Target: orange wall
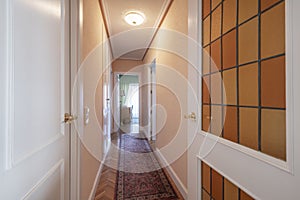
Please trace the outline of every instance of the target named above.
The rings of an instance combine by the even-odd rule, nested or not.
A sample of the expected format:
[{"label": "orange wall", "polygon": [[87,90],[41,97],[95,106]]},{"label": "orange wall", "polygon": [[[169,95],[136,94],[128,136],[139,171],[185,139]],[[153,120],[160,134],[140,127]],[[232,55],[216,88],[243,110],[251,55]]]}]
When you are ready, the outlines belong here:
[{"label": "orange wall", "polygon": [[[179,55],[172,53],[172,51],[178,50],[184,54],[183,56],[185,56],[187,52],[187,41],[185,37],[181,40],[176,37],[177,33],[187,34],[188,30],[187,8],[187,1],[173,1],[168,13],[162,25],[160,30],[168,30],[167,34],[160,31],[156,36],[152,44],[151,48],[145,56],[144,63],[148,65],[156,58],[157,65],[156,74],[157,83],[166,85],[159,85],[156,87],[157,93],[157,104],[161,105],[165,110],[166,114],[166,119],[165,119],[162,108],[157,110],[157,126],[159,127],[162,121],[166,120],[157,134],[157,140],[156,144],[158,148],[162,150],[169,145],[172,139],[177,138],[176,146],[162,153],[166,160],[170,162],[171,166],[185,187],[187,187],[187,152],[182,151],[182,156],[173,161],[171,154],[177,147],[180,149],[186,149],[187,145],[187,123],[182,116],[187,113],[187,82],[183,79],[187,78],[187,68],[188,64],[186,60]],[[157,46],[166,50],[156,49]]]}]

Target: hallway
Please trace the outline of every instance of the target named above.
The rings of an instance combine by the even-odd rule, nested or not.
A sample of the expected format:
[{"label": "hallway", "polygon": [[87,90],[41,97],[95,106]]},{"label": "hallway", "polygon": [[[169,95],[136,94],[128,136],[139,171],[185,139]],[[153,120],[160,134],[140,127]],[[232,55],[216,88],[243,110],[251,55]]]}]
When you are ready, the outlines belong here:
[{"label": "hallway", "polygon": [[[300,89],[300,0],[0,0],[0,200],[177,200],[300,200]],[[121,75],[133,77],[118,88]]]},{"label": "hallway", "polygon": [[96,190],[95,200],[132,199],[144,199],[179,200],[183,199],[171,178],[166,171],[166,170],[161,167],[155,154],[152,150],[155,144],[148,141],[143,133],[134,131],[130,132],[125,132],[121,130],[112,134],[112,145],[105,161],[101,174],[99,183]]}]

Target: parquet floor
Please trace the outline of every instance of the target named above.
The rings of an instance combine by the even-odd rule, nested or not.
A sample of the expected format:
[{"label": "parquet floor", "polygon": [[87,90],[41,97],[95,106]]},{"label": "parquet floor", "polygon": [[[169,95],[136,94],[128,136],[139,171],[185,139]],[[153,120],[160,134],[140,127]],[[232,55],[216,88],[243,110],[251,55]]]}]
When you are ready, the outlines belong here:
[{"label": "parquet floor", "polygon": [[118,142],[118,134],[120,133],[114,133],[112,134],[111,143],[111,147],[108,153],[104,166],[102,170],[100,179],[96,192],[95,196],[95,200],[113,200],[115,195],[115,189],[117,172],[118,162],[118,148],[117,150]]},{"label": "parquet floor", "polygon": [[[118,148],[118,141],[119,133],[113,133],[112,138],[112,142],[110,150],[106,159],[105,164],[102,170],[100,179],[96,192],[95,196],[95,200],[114,200],[115,198],[115,191],[116,181],[118,162],[118,155],[119,157]],[[165,172],[180,200],[184,200],[177,188],[175,184],[165,169]],[[151,146],[154,147],[154,143],[151,143]]]}]

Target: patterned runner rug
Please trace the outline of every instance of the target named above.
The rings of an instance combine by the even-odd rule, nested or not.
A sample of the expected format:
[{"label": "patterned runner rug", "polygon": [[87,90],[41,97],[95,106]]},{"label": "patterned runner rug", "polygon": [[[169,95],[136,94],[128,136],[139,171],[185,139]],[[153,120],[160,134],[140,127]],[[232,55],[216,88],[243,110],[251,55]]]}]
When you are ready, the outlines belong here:
[{"label": "patterned runner rug", "polygon": [[165,173],[161,168],[158,161],[155,156],[147,139],[127,134],[121,134],[119,144],[120,149],[119,154],[119,167],[117,175],[116,188],[116,200],[172,200],[179,199],[177,195],[169,181]]}]

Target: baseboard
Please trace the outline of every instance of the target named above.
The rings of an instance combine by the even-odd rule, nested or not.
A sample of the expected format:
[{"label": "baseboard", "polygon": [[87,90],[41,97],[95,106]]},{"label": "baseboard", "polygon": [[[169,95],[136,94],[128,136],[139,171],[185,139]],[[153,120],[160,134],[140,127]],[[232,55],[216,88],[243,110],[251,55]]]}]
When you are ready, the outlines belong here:
[{"label": "baseboard", "polygon": [[165,168],[169,174],[176,185],[179,191],[185,200],[186,198],[187,200],[187,189],[181,181],[171,166],[170,166],[165,158],[157,148],[155,151],[154,151],[160,162],[162,166],[166,166]]},{"label": "baseboard", "polygon": [[98,184],[99,184],[100,178],[101,176],[100,175],[102,171],[104,164],[105,161],[107,156],[108,152],[107,152],[104,157],[104,158],[99,167],[94,183],[89,197],[88,200],[94,200],[95,198],[95,196]]}]

